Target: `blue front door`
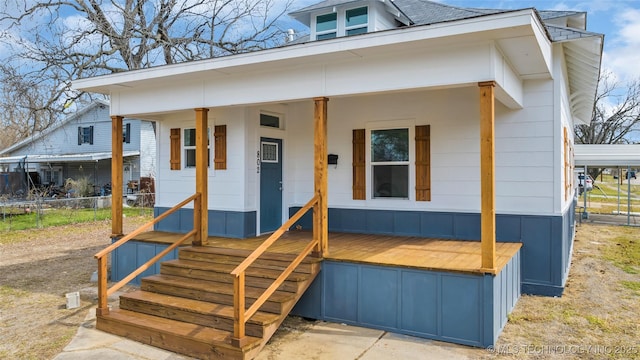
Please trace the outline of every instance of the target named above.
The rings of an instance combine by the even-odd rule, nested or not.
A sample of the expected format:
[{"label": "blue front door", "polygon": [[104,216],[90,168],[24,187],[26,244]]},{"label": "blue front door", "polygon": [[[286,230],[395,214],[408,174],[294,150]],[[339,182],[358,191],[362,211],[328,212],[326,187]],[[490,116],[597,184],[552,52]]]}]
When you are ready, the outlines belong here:
[{"label": "blue front door", "polygon": [[282,139],[261,138],[260,157],[260,233],[272,232],[282,225]]}]

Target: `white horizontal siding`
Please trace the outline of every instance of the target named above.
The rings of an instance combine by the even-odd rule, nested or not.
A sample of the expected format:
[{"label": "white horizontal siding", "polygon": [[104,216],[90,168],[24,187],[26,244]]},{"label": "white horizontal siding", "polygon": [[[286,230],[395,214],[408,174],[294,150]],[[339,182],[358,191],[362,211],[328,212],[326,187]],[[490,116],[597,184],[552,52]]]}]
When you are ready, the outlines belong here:
[{"label": "white horizontal siding", "polygon": [[[107,152],[111,151],[111,125],[108,106],[96,106],[79,118],[73,120],[54,130],[50,133],[15,151],[8,155],[12,156],[27,155],[50,155],[75,154],[93,152]],[[87,127],[94,126],[94,136],[92,145],[87,143],[78,145],[78,127]]]},{"label": "white horizontal siding", "polygon": [[[466,88],[341,98],[331,98],[328,107],[328,153],[339,155],[338,166],[328,166],[329,206],[341,208],[396,209],[442,211],[480,211],[479,90],[475,85]],[[210,209],[250,211],[259,208],[259,176],[256,167],[260,136],[282,138],[284,155],[283,194],[285,208],[306,203],[313,195],[314,170],[313,155],[313,100],[282,105],[212,110],[209,124],[227,124],[228,170],[209,171]],[[498,103],[496,111],[496,193],[497,211],[501,213],[549,214],[553,212],[554,164],[553,112],[543,94],[553,96],[552,85],[535,80],[530,87],[527,81],[524,87],[525,100],[529,92],[534,92],[536,100],[526,101],[532,106],[519,110],[509,110]],[[352,200],[352,129],[374,128],[379,124],[392,127],[395,120],[403,124],[431,124],[432,202],[418,202],[407,200],[373,199],[362,201]],[[172,206],[195,191],[195,169],[169,171],[169,129],[193,127],[193,120],[183,118],[159,122],[160,130],[158,168],[160,182],[158,206]],[[261,128],[258,121],[260,109],[282,115],[285,122],[284,130]]]},{"label": "white horizontal siding", "polygon": [[[478,87],[470,88],[383,95],[353,98],[332,98],[329,102],[329,128],[328,152],[340,155],[338,167],[329,169],[329,202],[332,207],[352,207],[386,209],[420,209],[438,211],[479,211],[480,199]],[[504,213],[551,213],[553,209],[553,110],[544,104],[549,102],[544,95],[551,96],[549,83],[542,86],[536,82],[533,87],[536,99],[528,102],[533,106],[515,112],[498,104],[496,124],[496,191],[497,211]],[[371,127],[377,121],[388,121],[395,119],[402,122],[411,119],[415,124],[431,124],[432,201],[426,202],[380,199],[361,201],[352,201],[351,180],[351,130],[358,128]],[[295,158],[289,159],[295,164],[292,201],[299,205],[305,202],[312,193],[313,183],[313,156],[311,119],[312,113],[308,113],[308,122],[298,122],[289,128],[290,145],[294,146]],[[525,85],[525,98],[530,89]],[[370,193],[370,182],[368,178],[367,185]]]},{"label": "white horizontal siding", "polygon": [[[244,184],[245,170],[245,144],[246,140],[244,110],[240,108],[216,109],[209,112],[209,126],[211,133],[211,165],[208,170],[209,174],[208,188],[210,209],[225,210],[245,210],[245,188]],[[184,156],[183,129],[195,127],[195,112],[192,119],[182,117],[178,119],[171,119],[159,122],[158,155],[157,171],[158,175],[158,194],[156,202],[157,206],[170,207],[195,193],[195,168],[184,168],[185,162]],[[215,170],[213,166],[214,153],[213,132],[215,125],[226,125],[227,129],[227,170]],[[170,128],[181,128],[181,170],[170,170]]]}]

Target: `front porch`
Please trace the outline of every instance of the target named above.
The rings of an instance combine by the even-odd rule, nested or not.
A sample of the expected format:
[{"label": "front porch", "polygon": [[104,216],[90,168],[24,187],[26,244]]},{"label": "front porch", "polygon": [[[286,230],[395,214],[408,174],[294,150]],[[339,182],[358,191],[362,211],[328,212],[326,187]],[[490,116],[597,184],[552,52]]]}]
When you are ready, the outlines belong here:
[{"label": "front porch", "polygon": [[[410,236],[400,236],[329,232],[330,253],[324,256],[324,260],[386,266],[397,266],[425,270],[440,270],[476,274],[483,274],[480,243],[475,241],[460,241]],[[312,231],[292,230],[285,233],[270,249],[271,253],[299,254],[312,238]],[[270,234],[243,239],[212,236],[208,237],[207,246],[231,249],[254,250],[266,240]],[[130,241],[149,244],[173,244],[185,234],[156,231],[148,231],[137,236]],[[499,273],[518,252],[522,245],[521,243],[497,242],[496,247],[496,273]],[[130,271],[123,275],[128,275]]]},{"label": "front porch", "polygon": [[[482,269],[480,241],[459,241],[430,238],[331,232],[329,236],[330,254],[324,257],[321,271],[290,313],[300,316],[380,329],[422,337],[480,347],[493,346],[520,295],[520,251],[522,244],[503,242],[496,243],[496,273],[491,274]],[[180,238],[184,234],[150,231],[141,234],[113,254],[112,280],[119,280],[167,246]],[[270,249],[270,254],[283,254],[294,256],[300,252],[313,236],[310,231],[292,230],[285,233]],[[261,245],[267,236],[242,239],[209,236],[207,248],[217,251],[252,251]],[[161,272],[159,266],[141,275],[133,281],[139,283],[141,277]],[[178,249],[163,260],[178,258]]]}]

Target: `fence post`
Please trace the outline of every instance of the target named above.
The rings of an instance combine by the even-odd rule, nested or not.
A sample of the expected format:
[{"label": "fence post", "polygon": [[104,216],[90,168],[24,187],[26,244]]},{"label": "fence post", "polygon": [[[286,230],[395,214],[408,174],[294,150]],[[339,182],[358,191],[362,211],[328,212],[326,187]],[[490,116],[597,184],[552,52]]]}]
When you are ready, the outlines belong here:
[{"label": "fence post", "polygon": [[36,224],[38,229],[42,228],[42,226],[40,216],[40,202],[39,204],[40,198],[36,196],[35,206],[36,208]]},{"label": "fence post", "polygon": [[97,202],[98,197],[94,197],[92,198],[93,202],[94,216],[94,221],[97,221],[97,208],[98,200]]}]

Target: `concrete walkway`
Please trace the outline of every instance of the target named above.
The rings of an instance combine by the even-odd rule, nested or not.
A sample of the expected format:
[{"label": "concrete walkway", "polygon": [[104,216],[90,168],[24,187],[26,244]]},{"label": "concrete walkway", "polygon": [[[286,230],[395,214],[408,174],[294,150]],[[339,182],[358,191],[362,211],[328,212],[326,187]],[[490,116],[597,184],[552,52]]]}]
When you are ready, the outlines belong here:
[{"label": "concrete walkway", "polygon": [[[301,359],[328,360],[342,360],[431,359],[475,359],[489,354],[485,350],[390,333],[384,331],[324,322],[318,322],[298,333],[292,332],[268,344],[256,359],[261,360]],[[76,360],[95,359],[118,360],[186,360],[191,358],[183,356],[109,334],[95,329],[95,308],[91,310],[74,338],[54,360]]]}]

